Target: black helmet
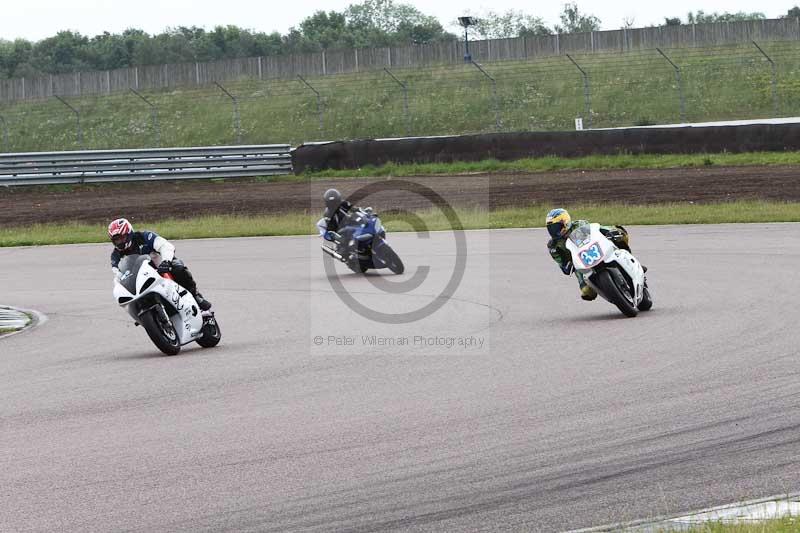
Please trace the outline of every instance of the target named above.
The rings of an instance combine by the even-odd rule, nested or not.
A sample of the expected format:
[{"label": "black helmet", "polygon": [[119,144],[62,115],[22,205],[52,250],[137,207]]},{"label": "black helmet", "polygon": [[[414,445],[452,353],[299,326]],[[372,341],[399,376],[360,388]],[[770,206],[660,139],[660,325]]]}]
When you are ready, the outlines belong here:
[{"label": "black helmet", "polygon": [[336,189],[333,188],[326,191],[323,196],[325,203],[327,209],[332,213],[339,208],[342,202],[342,196],[340,192]]}]

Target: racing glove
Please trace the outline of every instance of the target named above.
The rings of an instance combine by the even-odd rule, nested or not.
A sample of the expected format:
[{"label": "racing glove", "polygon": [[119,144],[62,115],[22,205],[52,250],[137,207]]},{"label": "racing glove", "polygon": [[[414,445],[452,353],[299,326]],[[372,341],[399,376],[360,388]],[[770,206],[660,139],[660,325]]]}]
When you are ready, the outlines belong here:
[{"label": "racing glove", "polygon": [[171,273],[172,269],[173,266],[171,261],[163,261],[158,265],[157,270],[159,274]]},{"label": "racing glove", "polygon": [[570,261],[561,266],[561,268],[562,272],[566,275],[570,275],[574,271],[574,267],[573,263]]}]

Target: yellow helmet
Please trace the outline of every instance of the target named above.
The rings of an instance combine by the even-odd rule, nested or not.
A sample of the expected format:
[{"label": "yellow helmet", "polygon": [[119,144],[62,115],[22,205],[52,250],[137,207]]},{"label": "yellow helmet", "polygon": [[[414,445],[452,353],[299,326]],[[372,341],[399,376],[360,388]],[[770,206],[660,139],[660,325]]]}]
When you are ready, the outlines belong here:
[{"label": "yellow helmet", "polygon": [[546,221],[546,225],[548,232],[553,239],[564,238],[567,234],[571,224],[571,218],[568,212],[560,207],[552,210],[547,214]]}]

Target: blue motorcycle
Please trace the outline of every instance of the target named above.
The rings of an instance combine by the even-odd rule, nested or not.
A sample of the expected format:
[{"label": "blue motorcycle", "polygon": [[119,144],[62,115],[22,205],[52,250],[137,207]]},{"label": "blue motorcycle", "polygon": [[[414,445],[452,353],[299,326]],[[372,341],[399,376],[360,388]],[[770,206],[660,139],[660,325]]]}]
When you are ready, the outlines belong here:
[{"label": "blue motorcycle", "polygon": [[329,246],[325,244],[321,246],[324,253],[346,264],[353,272],[363,273],[370,269],[378,269],[387,268],[395,274],[401,274],[405,271],[403,263],[397,254],[386,241],[386,233],[380,220],[370,207],[357,210],[350,214],[339,232],[330,232],[334,246]]}]

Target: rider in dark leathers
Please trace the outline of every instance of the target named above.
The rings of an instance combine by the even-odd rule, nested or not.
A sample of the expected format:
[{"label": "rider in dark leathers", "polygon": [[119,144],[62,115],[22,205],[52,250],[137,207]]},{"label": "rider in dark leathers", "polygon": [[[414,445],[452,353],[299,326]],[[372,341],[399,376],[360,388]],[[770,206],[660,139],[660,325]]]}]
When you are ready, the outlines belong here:
[{"label": "rider in dark leathers", "polygon": [[149,255],[161,274],[168,273],[172,274],[176,283],[188,290],[195,298],[201,310],[206,311],[211,310],[211,302],[205,299],[197,290],[196,283],[190,271],[181,260],[175,257],[175,247],[170,242],[151,231],[135,232],[129,221],[123,218],[113,220],[109,225],[108,230],[110,239],[114,245],[114,249],[111,254],[111,266],[115,276],[119,275],[119,263],[124,256],[131,255]]},{"label": "rider in dark leathers", "polygon": [[330,241],[334,240],[332,233],[337,233],[343,228],[351,210],[354,210],[354,206],[349,202],[344,200],[340,192],[336,189],[330,189],[325,192],[323,196],[325,203],[325,210],[323,214],[323,218],[318,221],[317,225],[323,238]]}]

